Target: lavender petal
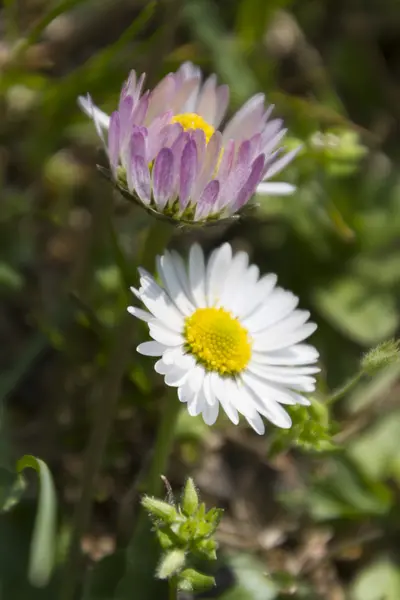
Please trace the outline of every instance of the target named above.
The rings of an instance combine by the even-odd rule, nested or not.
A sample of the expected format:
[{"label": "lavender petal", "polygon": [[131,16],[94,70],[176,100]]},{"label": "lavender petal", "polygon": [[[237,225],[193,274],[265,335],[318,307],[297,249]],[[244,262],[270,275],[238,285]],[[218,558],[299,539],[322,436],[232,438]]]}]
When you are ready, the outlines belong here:
[{"label": "lavender petal", "polygon": [[188,204],[189,203],[192,189],[197,173],[197,150],[195,141],[191,138],[186,144],[183,150],[181,159],[180,168],[179,195],[179,202],[181,211],[184,211]]},{"label": "lavender petal", "polygon": [[156,157],[152,174],[153,180],[153,194],[155,202],[159,210],[162,211],[165,207],[173,192],[174,176],[174,156],[172,150],[169,148],[163,148]]},{"label": "lavender petal", "polygon": [[147,205],[150,204],[151,196],[150,174],[148,165],[142,156],[134,156],[127,174],[129,190],[136,193],[142,202]]},{"label": "lavender petal", "polygon": [[224,140],[233,139],[237,141],[241,141],[248,138],[262,130],[262,127],[264,123],[263,117],[264,109],[264,94],[257,94],[249,99],[228,123],[223,133]]},{"label": "lavender petal", "polygon": [[278,173],[292,161],[301,149],[302,147],[301,145],[293,150],[287,153],[283,156],[274,162],[268,169],[265,175],[264,174],[264,179],[268,179],[272,177]]},{"label": "lavender petal", "polygon": [[203,191],[199,200],[197,204],[195,213],[194,220],[197,221],[204,219],[212,212],[217,202],[219,192],[220,188],[220,184],[218,180],[211,180],[208,184]]},{"label": "lavender petal", "polygon": [[232,214],[239,210],[245,205],[254,193],[258,184],[260,183],[264,166],[265,158],[263,154],[260,154],[253,163],[250,174],[247,180],[243,186],[240,190],[234,203],[230,209],[231,214]]},{"label": "lavender petal", "polygon": [[131,123],[136,125],[140,125],[144,124],[149,103],[149,97],[150,93],[146,92],[141,98],[138,102],[134,109],[132,113],[131,119]]}]

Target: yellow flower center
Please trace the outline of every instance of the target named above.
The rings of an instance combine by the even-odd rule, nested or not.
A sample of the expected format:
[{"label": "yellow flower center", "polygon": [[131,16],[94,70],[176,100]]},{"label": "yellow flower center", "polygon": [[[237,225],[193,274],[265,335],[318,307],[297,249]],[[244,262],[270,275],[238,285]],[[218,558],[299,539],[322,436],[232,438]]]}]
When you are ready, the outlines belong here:
[{"label": "yellow flower center", "polygon": [[185,319],[184,334],[187,350],[209,371],[215,371],[222,375],[234,376],[244,370],[251,358],[251,339],[246,329],[228,312],[221,308],[199,308],[189,317]]},{"label": "yellow flower center", "polygon": [[195,113],[183,113],[174,116],[171,120],[171,123],[180,123],[185,131],[192,130],[201,129],[205,135],[206,142],[207,144],[214,133],[215,129],[209,124],[199,115]]}]

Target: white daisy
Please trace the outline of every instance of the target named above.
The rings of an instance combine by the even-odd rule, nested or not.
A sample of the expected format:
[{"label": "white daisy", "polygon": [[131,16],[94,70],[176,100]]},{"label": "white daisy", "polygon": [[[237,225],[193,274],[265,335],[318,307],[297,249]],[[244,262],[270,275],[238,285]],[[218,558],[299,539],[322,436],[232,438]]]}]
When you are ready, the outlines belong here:
[{"label": "white daisy", "polygon": [[289,428],[292,420],[281,405],[310,404],[302,394],[312,392],[315,388],[314,374],[320,370],[315,364],[319,356],[315,347],[301,343],[315,331],[316,325],[308,320],[310,315],[309,311],[297,310],[298,298],[290,292],[276,286],[277,278],[273,273],[259,277],[258,266],[248,264],[248,254],[240,251],[233,256],[231,246],[226,243],[214,250],[206,264],[200,245],[194,244],[190,249],[188,269],[179,253],[167,251],[157,259],[157,267],[162,286],[144,269],[140,269],[140,289],[130,288],[143,303],[147,311],[132,306],[127,309],[134,316],[147,322],[152,340],[138,345],[138,353],[159,358],[155,365],[156,372],[164,376],[165,383],[169,386],[177,387],[179,400],[187,404],[189,414],[193,416],[201,414],[206,424],[211,425],[217,420],[220,405],[233,423],[238,425],[240,412],[257,433],[264,434],[265,428],[261,415],[279,427]]}]

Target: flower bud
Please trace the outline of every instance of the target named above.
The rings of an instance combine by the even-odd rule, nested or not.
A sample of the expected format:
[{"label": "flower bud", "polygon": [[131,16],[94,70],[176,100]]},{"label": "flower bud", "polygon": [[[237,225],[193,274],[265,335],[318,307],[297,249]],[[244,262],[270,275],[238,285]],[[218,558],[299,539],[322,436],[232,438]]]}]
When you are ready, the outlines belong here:
[{"label": "flower bud", "polygon": [[185,564],[185,552],[180,549],[174,549],[164,554],[158,567],[157,572],[157,577],[161,579],[167,579],[171,577],[181,570]]},{"label": "flower bud", "polygon": [[178,580],[178,589],[182,591],[201,591],[209,589],[215,585],[215,581],[214,577],[205,575],[193,569],[186,569],[180,573]]},{"label": "flower bud", "polygon": [[167,523],[171,523],[178,517],[175,507],[171,505],[166,502],[159,500],[153,497],[145,496],[142,500],[142,504],[145,509],[149,512],[152,517],[155,517],[160,519]]},{"label": "flower bud", "polygon": [[381,369],[390,365],[399,360],[400,356],[400,340],[391,339],[378,345],[378,346],[369,351],[363,358],[361,362],[361,367],[364,372],[370,375],[374,374]]},{"label": "flower bud", "polygon": [[192,478],[188,478],[185,486],[182,498],[182,502],[181,506],[183,513],[187,516],[193,516],[196,511],[197,511],[199,503],[198,494]]}]

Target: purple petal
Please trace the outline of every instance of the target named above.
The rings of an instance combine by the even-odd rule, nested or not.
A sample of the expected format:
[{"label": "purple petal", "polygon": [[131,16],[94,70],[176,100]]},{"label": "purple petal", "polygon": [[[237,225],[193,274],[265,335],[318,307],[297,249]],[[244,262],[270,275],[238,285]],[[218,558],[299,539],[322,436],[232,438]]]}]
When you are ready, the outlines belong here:
[{"label": "purple petal", "polygon": [[149,92],[146,92],[142,97],[134,108],[131,118],[131,123],[137,125],[143,125],[146,115],[149,103]]},{"label": "purple petal", "polygon": [[171,149],[173,153],[175,163],[180,165],[182,153],[184,148],[190,139],[190,133],[186,132],[181,128],[181,132],[175,140],[171,146]]},{"label": "purple petal", "polygon": [[120,122],[119,113],[116,111],[114,111],[111,116],[110,121],[110,125],[108,135],[108,151],[111,170],[116,178],[116,171],[119,161],[119,152],[120,146],[119,142],[120,138]]},{"label": "purple petal", "polygon": [[120,103],[119,113],[120,117],[120,125],[122,134],[124,137],[127,133],[129,135],[128,129],[130,128],[131,124],[131,120],[133,108],[133,100],[131,96],[126,96]]},{"label": "purple petal", "polygon": [[250,163],[250,159],[251,145],[249,140],[244,140],[246,141],[242,142],[239,148],[235,166],[237,167],[244,166],[248,165]]},{"label": "purple petal", "polygon": [[193,192],[193,198],[195,202],[199,195],[212,177],[214,176],[217,169],[218,161],[220,155],[222,143],[222,136],[220,132],[216,131],[211,138],[207,146],[205,154],[204,162],[198,177],[197,178]]},{"label": "purple petal", "polygon": [[154,119],[149,126],[148,131],[148,157],[149,161],[153,160],[156,155],[164,145],[168,146],[169,144],[162,143],[164,136],[163,130],[169,123],[172,117],[172,111],[169,111]]},{"label": "purple petal", "polygon": [[220,165],[218,171],[218,178],[220,182],[222,186],[229,175],[232,168],[235,152],[235,144],[234,140],[229,140],[225,146],[223,154]]},{"label": "purple petal", "polygon": [[132,69],[128,78],[124,83],[121,91],[119,105],[118,110],[120,111],[122,103],[127,96],[133,96],[134,92],[135,92],[136,82],[136,72]]},{"label": "purple petal", "polygon": [[301,146],[299,146],[274,162],[267,171],[264,177],[265,179],[269,179],[279,172],[291,162],[301,149]]},{"label": "purple petal", "polygon": [[130,152],[131,160],[135,156],[140,156],[146,159],[146,144],[145,135],[141,128],[134,128],[130,140]]},{"label": "purple petal", "polygon": [[262,137],[260,133],[259,133],[257,134],[256,134],[249,140],[250,144],[250,161],[252,161],[260,154],[261,150],[261,141]]},{"label": "purple petal", "polygon": [[179,195],[179,202],[181,211],[184,211],[189,202],[193,185],[197,174],[197,150],[195,140],[189,140],[186,144],[183,150],[181,159],[180,170]]},{"label": "purple petal", "polygon": [[128,186],[130,191],[135,191],[138,196],[143,203],[149,205],[151,198],[150,174],[148,165],[142,156],[133,156],[130,168],[127,173]]},{"label": "purple petal", "polygon": [[229,103],[229,99],[230,93],[229,86],[225,85],[222,85],[218,87],[216,94],[217,94],[217,108],[214,120],[211,124],[216,128],[218,128],[225,115]]},{"label": "purple petal", "polygon": [[159,210],[162,211],[173,193],[174,175],[174,158],[172,150],[169,148],[163,148],[156,157],[153,170],[153,196]]},{"label": "purple petal", "polygon": [[211,180],[208,184],[203,191],[199,200],[196,207],[195,215],[194,220],[196,221],[201,220],[207,217],[212,211],[217,202],[220,187],[219,180]]},{"label": "purple petal", "polygon": [[257,186],[261,181],[265,158],[263,154],[260,154],[253,163],[251,171],[249,176],[247,180],[241,189],[230,211],[232,215],[233,214],[245,205],[254,193]]}]

